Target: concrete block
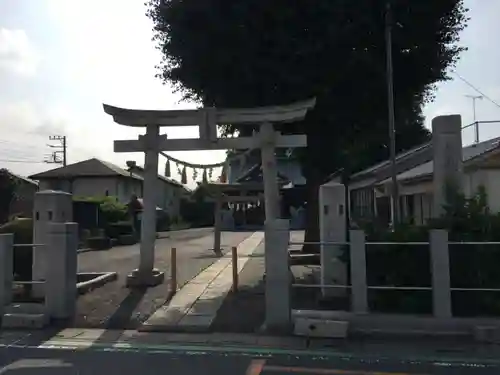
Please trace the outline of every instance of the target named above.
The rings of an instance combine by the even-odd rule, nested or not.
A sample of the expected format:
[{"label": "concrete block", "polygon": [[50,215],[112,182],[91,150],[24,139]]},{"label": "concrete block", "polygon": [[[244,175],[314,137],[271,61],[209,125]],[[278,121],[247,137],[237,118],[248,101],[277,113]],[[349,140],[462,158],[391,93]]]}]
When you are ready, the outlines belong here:
[{"label": "concrete block", "polygon": [[473,329],[473,334],[475,342],[486,343],[492,343],[496,344],[500,343],[500,328],[497,326],[475,326]]},{"label": "concrete block", "polygon": [[349,323],[346,321],[340,321],[321,319],[297,318],[295,321],[294,334],[300,336],[314,337],[337,338],[346,338],[348,333]]},{"label": "concrete block", "polygon": [[2,324],[2,328],[30,328],[39,329],[43,328],[48,325],[49,321],[47,314],[40,313],[36,314],[14,313],[7,313],[3,315]]}]

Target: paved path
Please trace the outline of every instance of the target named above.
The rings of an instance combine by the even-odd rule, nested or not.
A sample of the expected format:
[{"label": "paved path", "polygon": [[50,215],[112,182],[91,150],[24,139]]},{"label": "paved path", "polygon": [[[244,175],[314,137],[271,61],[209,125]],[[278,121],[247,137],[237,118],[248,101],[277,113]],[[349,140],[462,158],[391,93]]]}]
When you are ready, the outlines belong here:
[{"label": "paved path", "polygon": [[[141,330],[169,330],[192,331],[205,331],[209,330],[225,298],[232,286],[233,272],[231,253],[227,254],[218,260],[199,274],[180,289],[170,302],[159,309],[142,325]],[[264,232],[255,232],[238,245],[237,250],[237,271],[239,274],[263,240]]]},{"label": "paved path", "polygon": [[[107,251],[96,251],[78,254],[78,267],[80,271],[92,272],[113,271],[118,273],[118,281],[109,283],[78,298],[77,307],[77,315],[72,325],[76,327],[101,328],[117,328],[126,329],[137,328],[155,311],[165,303],[170,294],[168,281],[156,287],[145,289],[127,289],[124,284],[127,273],[139,265],[139,245],[112,248]],[[213,247],[213,230],[204,228],[176,232],[172,232],[171,237],[156,240],[155,267],[165,272],[167,280],[170,274],[170,247],[177,247],[178,272],[178,279],[179,285],[183,285],[218,259],[210,249]],[[253,233],[246,232],[223,232],[221,242],[225,251],[238,244]]]},{"label": "paved path", "polygon": [[[212,331],[217,332],[248,333],[257,332],[262,328],[265,318],[265,287],[263,279],[265,268],[264,247],[262,246],[253,253],[251,258],[246,264],[240,275],[240,287],[238,293],[229,292],[221,307],[218,312],[217,317],[212,325]],[[303,241],[304,231],[290,231],[290,242],[299,242]],[[305,297],[296,295],[296,287],[292,299],[292,304],[294,308],[299,308],[304,305],[303,301]],[[316,294],[314,293],[305,293],[306,297],[313,296],[313,301]],[[300,249],[300,246],[290,246],[290,250]]]},{"label": "paved path", "polygon": [[229,344],[222,339],[209,340],[202,344],[195,344],[188,342],[148,345],[130,341],[100,342],[89,339],[93,332],[83,332],[75,338],[60,336],[49,341],[41,340],[35,335],[3,334],[0,340],[0,374],[25,375],[90,375],[103,373],[129,375],[143,374],[202,375],[226,374],[243,375],[281,375],[288,374],[307,375],[386,375],[435,374],[439,375],[472,374],[498,374],[500,370],[500,356],[496,347],[483,347],[482,355],[473,356],[478,352],[465,351],[459,354],[431,353],[428,348],[437,346],[432,342],[422,349],[416,342],[403,345],[388,345],[384,351],[380,349],[380,344],[375,344],[373,351],[370,342],[365,342],[343,348],[299,349],[296,340],[274,337],[255,339],[256,344],[250,345],[239,343]]}]

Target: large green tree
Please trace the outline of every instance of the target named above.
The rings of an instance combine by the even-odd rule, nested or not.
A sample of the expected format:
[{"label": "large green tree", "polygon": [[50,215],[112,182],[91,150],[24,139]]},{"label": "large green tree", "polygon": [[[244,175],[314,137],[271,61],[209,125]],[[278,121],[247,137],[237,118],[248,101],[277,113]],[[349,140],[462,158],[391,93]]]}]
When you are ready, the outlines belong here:
[{"label": "large green tree", "polygon": [[[163,60],[159,65],[159,78],[171,84],[189,98],[206,105],[222,107],[246,107],[285,104],[315,96],[318,104],[302,123],[295,125],[291,131],[307,133],[309,147],[300,153],[303,169],[308,185],[307,240],[318,240],[318,187],[329,174],[340,168],[355,171],[388,157],[388,145],[385,43],[384,38],[385,0],[155,0],[149,0],[147,14],[154,21],[155,40],[163,55]],[[458,44],[460,32],[468,21],[462,0],[392,0],[393,20],[393,50],[397,140],[397,150],[407,149],[426,140],[429,134],[423,126],[422,107],[432,96],[435,84],[449,78],[447,72],[456,62],[463,48]],[[228,132],[240,130],[227,125]]]},{"label": "large green tree", "polygon": [[0,171],[0,225],[8,221],[10,210],[12,204],[16,198],[16,188],[18,184],[18,180],[15,176],[11,174],[9,170],[2,168]]}]

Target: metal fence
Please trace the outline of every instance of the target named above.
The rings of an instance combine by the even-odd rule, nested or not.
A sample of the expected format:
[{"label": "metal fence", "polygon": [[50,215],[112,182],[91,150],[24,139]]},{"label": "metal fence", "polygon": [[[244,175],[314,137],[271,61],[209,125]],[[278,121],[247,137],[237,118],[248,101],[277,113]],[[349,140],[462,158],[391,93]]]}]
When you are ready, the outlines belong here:
[{"label": "metal fence", "polygon": [[[18,280],[15,279],[15,274],[14,261],[15,257],[14,253],[19,249],[31,248],[33,254],[25,259],[21,257],[19,259],[20,262],[30,260],[34,258],[34,253],[38,250],[45,247],[45,244],[14,244],[12,235],[0,235],[2,239],[1,250],[3,254],[1,275],[4,279],[1,289],[0,300],[3,306],[9,305],[15,300],[14,296],[15,286],[23,286],[23,295],[27,286],[30,286],[30,297],[28,300],[31,302],[36,302],[43,299],[45,304],[47,300],[46,295],[46,280],[32,280]],[[34,290],[33,291],[33,286],[38,289]],[[40,295],[40,299],[36,297]]]},{"label": "metal fence", "polygon": [[[14,285],[31,286],[34,293],[25,302],[21,307],[31,312],[33,307],[38,311],[51,318],[67,318],[73,316],[76,307],[77,287],[77,259],[78,237],[78,225],[74,223],[48,223],[45,244],[40,243],[24,244],[14,244],[14,234],[0,234],[0,318],[6,312],[5,308],[13,302]],[[18,250],[31,247],[35,256],[28,259],[22,259],[22,261],[33,260],[36,270],[41,266],[37,263],[42,262],[42,270],[45,277],[41,280],[33,280],[40,275],[34,274],[31,280],[14,280],[14,253]],[[37,259],[36,252],[43,250]]]},{"label": "metal fence", "polygon": [[[11,288],[15,285],[19,285],[23,286],[28,285],[41,285],[45,286],[46,282],[45,280],[15,280],[13,277]],[[47,246],[44,244],[36,244],[32,243],[34,244],[14,244],[12,245],[14,253],[18,248],[24,248],[31,247],[32,249],[33,254],[32,258],[34,258],[34,254],[37,249],[40,248]],[[14,262],[12,265],[12,271],[14,277],[14,266],[13,268]],[[45,294],[44,292],[43,295]]]},{"label": "metal fence", "polygon": [[[360,230],[350,230],[350,242],[289,242],[289,246],[316,245],[321,246],[321,275],[320,282],[310,283],[292,283],[292,288],[308,288],[321,289],[323,294],[327,294],[332,290],[348,290],[350,294],[350,312],[364,314],[370,313],[368,297],[369,291],[431,292],[432,298],[432,313],[434,317],[448,318],[453,316],[452,307],[452,292],[478,292],[493,293],[500,292],[500,288],[488,287],[457,287],[451,285],[450,270],[450,246],[482,246],[481,251],[486,245],[491,251],[499,250],[500,242],[456,242],[448,241],[448,232],[444,230],[431,230],[428,242],[374,242],[366,241],[365,233]],[[385,285],[369,284],[367,274],[367,258],[374,247],[387,249],[394,246],[410,247],[413,252],[426,251],[418,247],[425,247],[428,252],[428,266],[429,278],[428,282],[421,282],[428,285]],[[333,283],[324,282],[328,277],[329,272],[326,268],[324,263],[330,261],[338,256],[344,248],[348,254],[345,264],[345,282]],[[401,264],[397,266],[410,270],[413,264]],[[350,277],[346,277],[349,272]]]}]

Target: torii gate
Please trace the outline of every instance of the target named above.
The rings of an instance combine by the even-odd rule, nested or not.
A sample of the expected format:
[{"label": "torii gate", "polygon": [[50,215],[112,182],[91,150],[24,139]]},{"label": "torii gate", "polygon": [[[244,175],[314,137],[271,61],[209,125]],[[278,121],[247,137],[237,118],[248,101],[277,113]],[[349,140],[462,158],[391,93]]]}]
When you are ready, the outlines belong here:
[{"label": "torii gate", "polygon": [[[122,125],[146,128],[146,135],[139,136],[137,140],[115,140],[114,145],[114,152],[145,152],[144,195],[143,199],[144,207],[141,226],[140,261],[139,267],[127,276],[127,286],[155,286],[164,281],[164,273],[154,268],[154,262],[156,231],[156,200],[159,151],[184,151],[261,148],[262,158],[266,220],[270,221],[279,218],[279,195],[276,164],[274,149],[278,147],[286,148],[303,147],[307,145],[306,135],[283,135],[274,131],[272,123],[288,123],[303,120],[308,110],[314,107],[317,100],[313,99],[288,105],[247,109],[220,109],[209,107],[192,110],[137,110],[120,108],[104,104],[104,112],[112,116],[115,122]],[[243,125],[260,124],[260,132],[253,137],[221,138],[217,137],[217,124],[234,124]],[[166,134],[160,134],[160,126],[199,126],[199,139],[168,139]],[[269,251],[265,251],[267,259]]]}]

